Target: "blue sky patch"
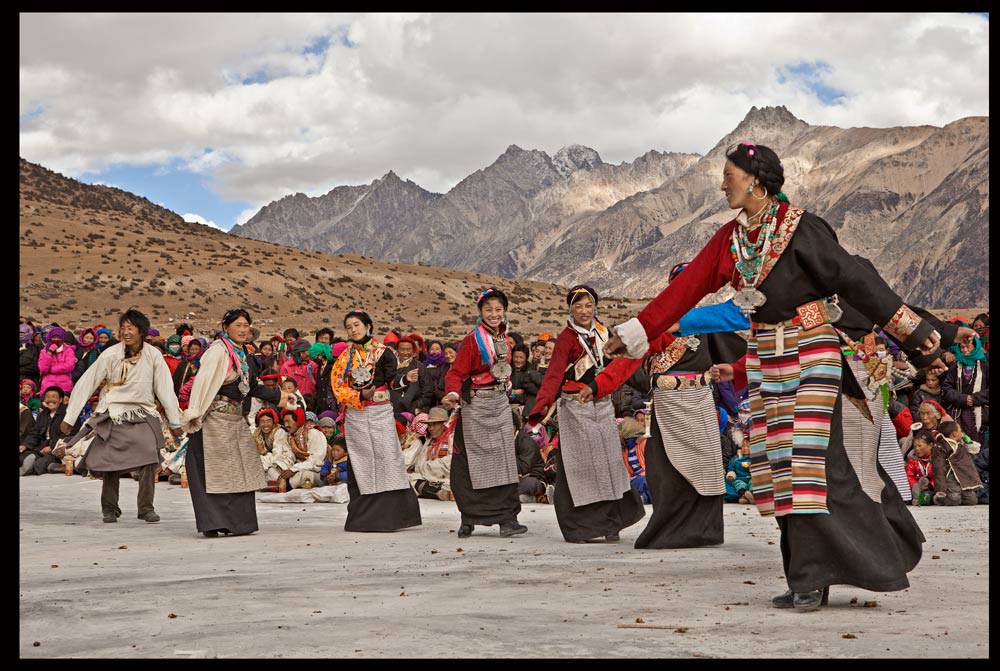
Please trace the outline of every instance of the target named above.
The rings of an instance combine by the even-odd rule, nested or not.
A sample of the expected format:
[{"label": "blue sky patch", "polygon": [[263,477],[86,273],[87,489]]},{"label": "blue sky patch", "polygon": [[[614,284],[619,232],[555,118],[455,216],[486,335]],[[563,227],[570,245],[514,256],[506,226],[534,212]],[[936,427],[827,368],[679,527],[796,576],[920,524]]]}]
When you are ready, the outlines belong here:
[{"label": "blue sky patch", "polygon": [[326,52],[329,47],[331,40],[331,35],[324,35],[316,38],[308,45],[302,51],[303,54],[322,54]]},{"label": "blue sky patch", "polygon": [[792,83],[796,84],[815,95],[822,102],[827,105],[839,105],[847,96],[846,92],[834,88],[824,83],[824,78],[832,72],[830,65],[823,61],[803,62],[786,65],[777,69],[777,80],[779,84]]},{"label": "blue sky patch", "polygon": [[100,172],[88,172],[76,177],[79,181],[89,184],[99,183],[116,187],[146,198],[180,215],[191,213],[213,222],[223,230],[228,230],[234,225],[239,214],[251,205],[246,201],[224,201],[211,188],[209,177],[184,169],[182,161],[177,160],[166,164],[141,165],[125,164],[115,164]]},{"label": "blue sky patch", "polygon": [[19,123],[23,125],[33,122],[42,116],[46,110],[46,106],[43,104],[38,104],[38,105],[24,114],[19,116]]}]

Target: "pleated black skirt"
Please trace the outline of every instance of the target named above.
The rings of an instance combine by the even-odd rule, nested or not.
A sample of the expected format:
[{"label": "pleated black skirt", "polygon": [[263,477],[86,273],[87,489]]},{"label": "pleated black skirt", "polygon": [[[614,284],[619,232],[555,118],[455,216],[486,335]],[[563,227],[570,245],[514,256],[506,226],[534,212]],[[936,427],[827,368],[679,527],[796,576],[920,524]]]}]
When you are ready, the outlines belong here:
[{"label": "pleated black skirt", "polygon": [[418,497],[410,486],[404,489],[381,492],[362,496],[349,461],[348,462],[348,479],[347,483],[350,499],[348,505],[344,530],[355,532],[387,532],[422,525]]},{"label": "pleated black skirt", "polygon": [[777,518],[781,536],[781,551],[788,586],[795,592],[819,590],[828,585],[846,584],[873,591],[898,591],[910,586],[906,574],[916,566],[922,555],[923,535],[885,470],[878,465],[878,472],[884,483],[880,505],[864,493],[844,449],[841,416],[842,397],[838,397],[831,423],[831,435],[826,457],[827,499],[829,514],[788,515]]},{"label": "pleated black skirt", "polygon": [[671,463],[663,445],[662,438],[656,418],[654,405],[651,427],[651,437],[647,438],[645,448],[645,463],[647,483],[651,494],[653,510],[647,525],[635,542],[635,549],[654,549],[687,548],[717,545],[724,543],[723,496],[702,496]]},{"label": "pleated black skirt", "polygon": [[233,534],[248,534],[258,530],[254,492],[215,494],[207,494],[205,482],[204,447],[202,431],[190,434],[185,459],[185,465],[191,498],[196,518],[196,527],[199,532],[227,530]]},{"label": "pleated black skirt", "polygon": [[452,456],[450,472],[450,486],[461,515],[461,523],[465,525],[476,525],[489,526],[515,520],[521,509],[516,483],[480,489],[473,489],[466,452],[462,423],[459,419],[456,423],[454,438],[455,451]]},{"label": "pleated black skirt", "polygon": [[638,492],[631,488],[619,499],[611,501],[600,501],[577,507],[573,505],[572,497],[565,474],[560,450],[556,450],[557,468],[557,476],[555,485],[554,506],[558,523],[564,538],[567,542],[578,542],[597,538],[616,533],[644,518],[645,512],[641,497]]}]

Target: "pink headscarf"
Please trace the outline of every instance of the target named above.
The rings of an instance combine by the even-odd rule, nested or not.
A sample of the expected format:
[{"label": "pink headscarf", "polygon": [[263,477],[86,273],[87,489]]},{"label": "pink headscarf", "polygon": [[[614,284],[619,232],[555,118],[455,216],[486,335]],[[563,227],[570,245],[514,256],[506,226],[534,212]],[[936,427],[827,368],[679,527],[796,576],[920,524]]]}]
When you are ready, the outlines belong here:
[{"label": "pink headscarf", "polygon": [[348,346],[348,343],[344,342],[338,342],[331,346],[331,352],[334,359],[338,358]]},{"label": "pink headscarf", "polygon": [[427,431],[427,426],[426,421],[428,418],[428,413],[420,413],[415,416],[409,425],[408,430],[422,437],[426,435]]}]

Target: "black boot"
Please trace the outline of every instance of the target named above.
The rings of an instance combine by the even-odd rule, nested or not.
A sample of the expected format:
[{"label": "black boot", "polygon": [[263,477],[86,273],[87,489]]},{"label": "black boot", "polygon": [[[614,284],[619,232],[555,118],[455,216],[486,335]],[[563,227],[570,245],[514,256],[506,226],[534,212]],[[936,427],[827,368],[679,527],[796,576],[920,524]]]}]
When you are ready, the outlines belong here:
[{"label": "black boot", "polygon": [[509,537],[515,535],[522,534],[527,531],[527,527],[518,523],[517,519],[515,518],[510,521],[501,523],[499,533],[501,537]]},{"label": "black boot", "polygon": [[457,532],[457,538],[467,538],[471,536],[474,529],[474,525],[466,524],[462,524],[459,528]]},{"label": "black boot", "polygon": [[803,612],[807,612],[815,610],[821,605],[822,599],[822,590],[800,593],[795,593],[793,597],[793,604],[795,609]]},{"label": "black boot", "polygon": [[772,599],[772,606],[778,608],[791,608],[794,606],[793,599],[794,595],[791,589]]}]

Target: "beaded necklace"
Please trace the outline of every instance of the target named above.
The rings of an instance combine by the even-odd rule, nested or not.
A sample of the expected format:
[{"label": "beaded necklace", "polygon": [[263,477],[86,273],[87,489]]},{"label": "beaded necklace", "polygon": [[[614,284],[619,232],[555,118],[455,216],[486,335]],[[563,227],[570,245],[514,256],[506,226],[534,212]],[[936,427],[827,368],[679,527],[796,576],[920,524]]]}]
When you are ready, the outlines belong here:
[{"label": "beaded necklace", "polygon": [[744,287],[756,287],[762,272],[765,260],[770,250],[775,234],[777,226],[777,214],[779,207],[779,200],[772,198],[772,203],[765,213],[761,217],[761,228],[756,242],[750,240],[748,230],[741,226],[736,227],[732,235],[731,252],[737,257],[736,269],[742,278]]}]

